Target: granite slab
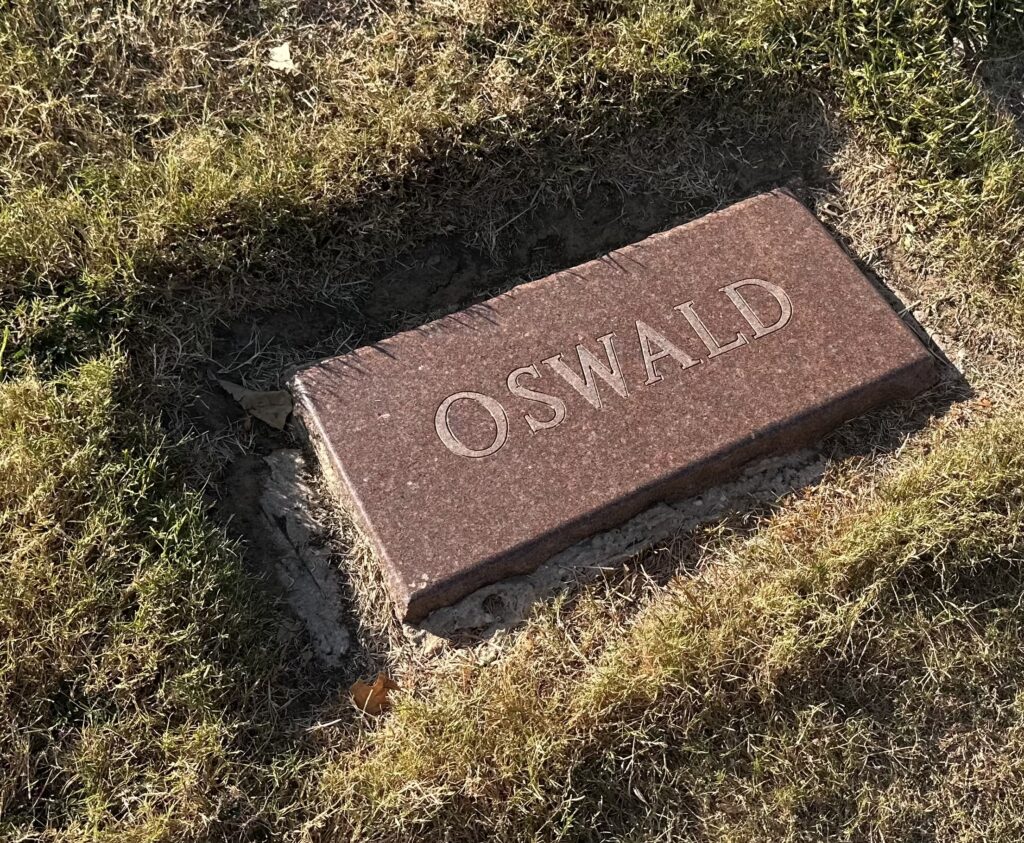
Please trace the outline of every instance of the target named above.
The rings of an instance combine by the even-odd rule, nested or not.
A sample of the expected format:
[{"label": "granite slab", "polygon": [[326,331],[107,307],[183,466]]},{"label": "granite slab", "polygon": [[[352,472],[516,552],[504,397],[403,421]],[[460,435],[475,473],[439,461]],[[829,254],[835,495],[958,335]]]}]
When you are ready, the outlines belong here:
[{"label": "granite slab", "polygon": [[693,494],[734,474],[748,461],[805,447],[844,421],[891,401],[908,399],[935,383],[938,370],[928,350],[816,218],[791,195],[777,190],[751,199],[420,327],[300,370],[291,383],[299,418],[333,486],[375,548],[400,618],[412,622],[488,583],[533,569],[548,557],[587,536],[621,523],[657,501]]}]

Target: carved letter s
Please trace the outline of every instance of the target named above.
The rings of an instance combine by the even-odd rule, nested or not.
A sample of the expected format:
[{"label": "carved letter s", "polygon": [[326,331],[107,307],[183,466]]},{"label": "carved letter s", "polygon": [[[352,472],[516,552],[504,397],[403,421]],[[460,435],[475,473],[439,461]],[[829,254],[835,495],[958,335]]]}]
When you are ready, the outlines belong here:
[{"label": "carved letter s", "polygon": [[510,373],[507,379],[507,387],[512,394],[527,400],[544,404],[552,410],[553,415],[548,421],[543,421],[528,413],[524,415],[532,432],[557,427],[566,417],[566,405],[561,399],[520,385],[518,381],[522,376],[527,375],[533,378],[540,378],[536,365],[531,365],[526,367],[519,368]]}]

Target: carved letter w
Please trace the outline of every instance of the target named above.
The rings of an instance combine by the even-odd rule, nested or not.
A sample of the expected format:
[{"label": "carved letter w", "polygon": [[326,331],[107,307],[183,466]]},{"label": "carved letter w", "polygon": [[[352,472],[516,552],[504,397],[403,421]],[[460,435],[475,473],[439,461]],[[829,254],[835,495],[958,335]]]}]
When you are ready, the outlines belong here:
[{"label": "carved letter w", "polygon": [[582,378],[566,365],[559,354],[541,361],[568,383],[596,409],[604,409],[595,376],[599,377],[621,397],[628,397],[628,392],[616,354],[613,342],[614,334],[608,334],[597,339],[603,345],[609,362],[607,366],[581,344],[576,346],[576,350],[582,373]]}]

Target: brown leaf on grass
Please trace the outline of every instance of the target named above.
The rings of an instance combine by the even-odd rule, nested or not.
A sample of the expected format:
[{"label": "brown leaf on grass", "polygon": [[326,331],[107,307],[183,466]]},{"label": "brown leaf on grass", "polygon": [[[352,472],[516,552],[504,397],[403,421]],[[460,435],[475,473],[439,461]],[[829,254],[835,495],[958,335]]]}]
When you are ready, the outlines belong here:
[{"label": "brown leaf on grass", "polygon": [[292,411],[292,399],[290,393],[284,390],[268,391],[256,391],[250,390],[228,381],[218,379],[218,384],[227,392],[252,416],[279,430],[283,430],[288,416]]},{"label": "brown leaf on grass", "polygon": [[359,709],[372,715],[378,715],[392,706],[388,696],[389,690],[398,690],[399,686],[389,677],[379,672],[372,686],[358,679],[350,688],[350,693],[354,702]]}]

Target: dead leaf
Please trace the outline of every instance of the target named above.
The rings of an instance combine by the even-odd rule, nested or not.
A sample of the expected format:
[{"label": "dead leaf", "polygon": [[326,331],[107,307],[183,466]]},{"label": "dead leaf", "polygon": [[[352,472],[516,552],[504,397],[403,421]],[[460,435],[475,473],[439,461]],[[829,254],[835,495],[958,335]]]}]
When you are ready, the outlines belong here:
[{"label": "dead leaf", "polygon": [[285,42],[282,44],[274,47],[269,50],[269,57],[266,64],[273,69],[286,72],[295,72],[297,68],[291,57],[290,50],[290,42]]},{"label": "dead leaf", "polygon": [[227,392],[252,416],[279,430],[283,430],[288,416],[292,410],[292,399],[290,393],[284,390],[266,391],[254,391],[224,380],[218,379],[218,384]]},{"label": "dead leaf", "polygon": [[379,673],[372,686],[358,679],[350,688],[350,693],[354,702],[359,709],[371,715],[378,715],[392,706],[388,696],[388,691],[399,689],[399,685],[383,673]]}]

